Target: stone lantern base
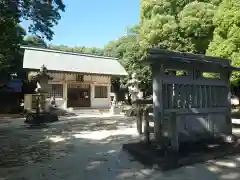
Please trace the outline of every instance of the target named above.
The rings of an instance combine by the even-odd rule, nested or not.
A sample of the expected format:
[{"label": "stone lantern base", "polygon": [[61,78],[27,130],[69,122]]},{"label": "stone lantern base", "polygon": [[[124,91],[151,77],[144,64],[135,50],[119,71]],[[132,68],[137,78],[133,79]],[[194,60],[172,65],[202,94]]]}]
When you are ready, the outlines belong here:
[{"label": "stone lantern base", "polygon": [[49,123],[58,121],[58,116],[56,114],[50,113],[42,112],[38,114],[34,113],[28,113],[26,116],[26,118],[25,123],[28,124],[34,124]]},{"label": "stone lantern base", "polygon": [[110,111],[111,114],[115,115],[119,115],[121,112],[121,108],[117,106],[111,106]]}]

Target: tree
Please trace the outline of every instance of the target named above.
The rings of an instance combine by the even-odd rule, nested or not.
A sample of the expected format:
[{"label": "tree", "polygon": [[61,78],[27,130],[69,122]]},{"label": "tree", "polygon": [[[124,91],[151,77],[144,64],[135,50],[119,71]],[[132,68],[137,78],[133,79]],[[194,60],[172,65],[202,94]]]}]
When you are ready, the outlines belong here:
[{"label": "tree", "polygon": [[131,27],[127,28],[127,32],[125,36],[122,37],[115,41],[111,41],[104,47],[104,51],[106,55],[109,55],[118,58],[120,62],[128,72],[129,76],[117,80],[113,79],[114,83],[117,84],[120,89],[116,91],[116,93],[121,89],[126,88],[124,89],[128,88],[125,86],[127,82],[130,78],[132,73],[136,73],[137,77],[141,82],[140,83],[140,87],[145,86],[145,88],[143,87],[146,91],[151,92],[151,72],[149,69],[149,67],[142,64],[141,61],[143,54],[143,50],[141,49],[139,37],[140,28],[139,24]]},{"label": "tree", "polygon": [[46,1],[30,0],[20,0],[16,1],[2,0],[0,3],[0,57],[0,69],[1,79],[6,79],[12,73],[16,72],[21,66],[19,66],[19,58],[21,58],[20,45],[22,43],[25,33],[19,25],[21,19],[30,20],[32,23],[28,29],[30,33],[36,34],[51,41],[53,34],[52,28],[60,18],[60,11],[64,11],[64,5],[61,0],[50,0]]},{"label": "tree", "polygon": [[[141,0],[141,11],[140,24],[134,26],[127,29],[126,35],[115,41],[111,41],[105,46],[104,51],[105,55],[109,55],[118,58],[130,75],[134,72],[137,74],[137,78],[140,79],[142,85],[145,85],[144,90],[151,93],[152,89],[151,70],[146,66],[141,63],[141,58],[145,56],[147,48],[155,47],[177,51],[185,52],[200,53],[204,54],[213,36],[214,26],[212,20],[220,0],[204,0],[200,1],[188,0],[183,1],[179,0]],[[120,81],[123,86],[130,77],[127,77],[120,80]]]},{"label": "tree", "polygon": [[213,16],[216,9],[216,6],[211,1],[202,2],[192,1],[183,1],[177,0],[165,1],[167,0],[160,1],[146,0],[142,0],[141,3],[141,36],[141,44],[145,49],[151,47],[155,47],[177,51],[185,52],[200,53],[205,53],[209,43],[212,38],[212,33],[214,29],[212,21]]},{"label": "tree", "polygon": [[49,48],[56,50],[58,50],[70,52],[77,53],[88,54],[100,56],[104,55],[104,53],[103,49],[98,48],[94,47],[76,46],[78,47],[70,47],[63,45],[55,46],[57,45],[49,45]]},{"label": "tree", "polygon": [[[141,80],[141,84],[145,91],[151,93],[152,89],[152,85],[151,71],[148,66],[143,65],[141,62],[142,57],[145,56],[147,48],[155,47],[177,51],[199,53],[205,53],[205,52],[212,37],[213,27],[212,19],[216,8],[217,7],[209,2],[199,2],[174,0],[168,1],[164,0],[160,1],[152,0],[141,0],[141,17],[140,24],[134,26],[127,29],[127,34],[115,41],[110,42],[104,47],[105,54],[112,56],[117,57],[130,75],[134,72],[137,74],[137,78]],[[125,84],[129,77],[121,79],[121,84]]]},{"label": "tree", "polygon": [[15,68],[16,63],[16,58],[19,52],[18,46],[19,46],[25,33],[23,29],[18,25],[18,19],[15,14],[16,10],[11,6],[11,2],[1,1],[0,4],[0,30],[1,28],[0,35],[0,81],[7,81],[9,77],[9,74],[13,72]]},{"label": "tree", "polygon": [[214,29],[213,20],[214,14],[217,8],[216,6],[210,3],[200,2],[194,1],[194,2],[187,4],[178,15],[178,20],[181,33],[180,36],[185,39],[189,39],[192,45],[192,47],[191,51],[195,53],[205,54],[209,44],[213,37],[213,33]]},{"label": "tree", "polygon": [[32,22],[30,26],[29,27],[29,32],[30,32],[39,36],[39,37],[46,38],[49,40],[51,40],[54,34],[52,28],[57,24],[61,17],[60,12],[65,10],[65,6],[62,1],[63,0],[47,0],[43,1],[35,0],[20,0],[18,1],[17,2],[16,7],[18,10],[18,19],[20,22],[20,18],[27,20],[31,20]]},{"label": "tree", "polygon": [[24,38],[23,45],[33,46],[36,47],[47,48],[47,45],[45,41],[41,38],[37,36],[33,36],[34,35],[30,36],[27,36]]},{"label": "tree", "polygon": [[[223,0],[215,14],[213,21],[215,26],[215,28],[213,36],[213,40],[210,44],[208,48],[207,53],[208,55],[226,58],[232,60],[232,65],[236,66],[240,66],[240,45],[239,47],[240,41],[240,2],[237,0]],[[231,82],[236,85],[239,84],[240,77],[240,73],[238,72],[233,73],[233,74],[231,78]]]}]

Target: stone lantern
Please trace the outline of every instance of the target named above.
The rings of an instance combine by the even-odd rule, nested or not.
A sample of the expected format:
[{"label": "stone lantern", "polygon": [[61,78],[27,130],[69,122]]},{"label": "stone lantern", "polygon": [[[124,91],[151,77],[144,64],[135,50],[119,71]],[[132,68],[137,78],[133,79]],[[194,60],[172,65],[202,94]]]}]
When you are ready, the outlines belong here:
[{"label": "stone lantern", "polygon": [[50,90],[50,85],[49,87],[48,81],[52,79],[47,73],[47,69],[43,64],[40,69],[39,73],[37,73],[37,75],[32,78],[37,82],[36,85],[37,83],[37,88],[35,90],[36,92],[39,96],[39,100],[40,110],[45,111],[47,110],[46,105],[46,101],[47,95]]},{"label": "stone lantern", "polygon": [[37,124],[47,122],[51,122],[56,121],[58,120],[58,116],[55,114],[50,112],[50,107],[46,102],[47,95],[50,90],[51,86],[48,83],[48,81],[52,79],[47,73],[47,68],[43,65],[40,69],[40,71],[34,76],[30,79],[36,82],[37,87],[35,90],[36,94],[33,96],[36,96],[36,113],[31,113],[33,112],[28,113],[26,117],[25,123],[32,124]]},{"label": "stone lantern", "polygon": [[129,80],[127,84],[129,92],[130,93],[132,102],[136,101],[137,99],[141,99],[143,98],[139,88],[139,82],[140,82],[136,77],[136,73],[133,73],[130,80]]}]

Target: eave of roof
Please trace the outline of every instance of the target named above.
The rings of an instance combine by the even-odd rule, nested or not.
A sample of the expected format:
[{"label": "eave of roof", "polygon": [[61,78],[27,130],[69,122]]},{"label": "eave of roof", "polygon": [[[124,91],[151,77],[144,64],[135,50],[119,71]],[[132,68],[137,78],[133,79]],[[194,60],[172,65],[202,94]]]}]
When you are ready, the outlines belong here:
[{"label": "eave of roof", "polygon": [[231,66],[231,61],[228,59],[223,58],[219,57],[206,56],[202,54],[195,54],[179,52],[172,51],[161,49],[156,48],[152,48],[148,50],[148,52],[147,56],[143,58],[142,62],[147,64],[162,63],[166,62],[170,60],[174,61],[177,63],[193,63],[209,65],[215,65],[223,68],[227,68],[232,70],[235,71],[239,71],[240,69],[240,68]]},{"label": "eave of roof", "polygon": [[55,50],[23,46],[21,48],[25,49],[24,56],[23,64],[23,68],[28,69],[40,69],[41,65],[45,65],[49,71],[70,72],[80,73],[93,74],[97,74],[113,76],[124,76],[128,75],[126,71],[122,65],[118,61],[118,59],[110,57],[98,56],[86,54],[73,53],[69,52]]},{"label": "eave of roof", "polygon": [[41,51],[48,52],[59,53],[63,54],[76,55],[81,56],[92,57],[101,58],[114,60],[118,60],[118,59],[114,57],[105,56],[91,55],[93,54],[81,53],[70,52],[68,51],[58,50],[46,48],[42,48],[30,46],[24,46],[26,45],[20,47],[20,48],[28,50],[32,50]]}]

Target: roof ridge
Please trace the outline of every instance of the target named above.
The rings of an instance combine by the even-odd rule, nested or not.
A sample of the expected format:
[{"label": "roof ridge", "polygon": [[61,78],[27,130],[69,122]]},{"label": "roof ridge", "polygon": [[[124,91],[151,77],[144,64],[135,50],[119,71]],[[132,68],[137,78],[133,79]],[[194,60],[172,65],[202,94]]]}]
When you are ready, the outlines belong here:
[{"label": "roof ridge", "polygon": [[37,47],[29,46],[22,45],[21,48],[24,49],[33,50],[40,51],[51,52],[56,53],[67,54],[81,56],[92,57],[101,58],[114,60],[118,60],[118,58],[108,56],[92,55],[94,54],[80,53],[72,52],[68,51],[58,50],[47,48],[41,48]]}]

